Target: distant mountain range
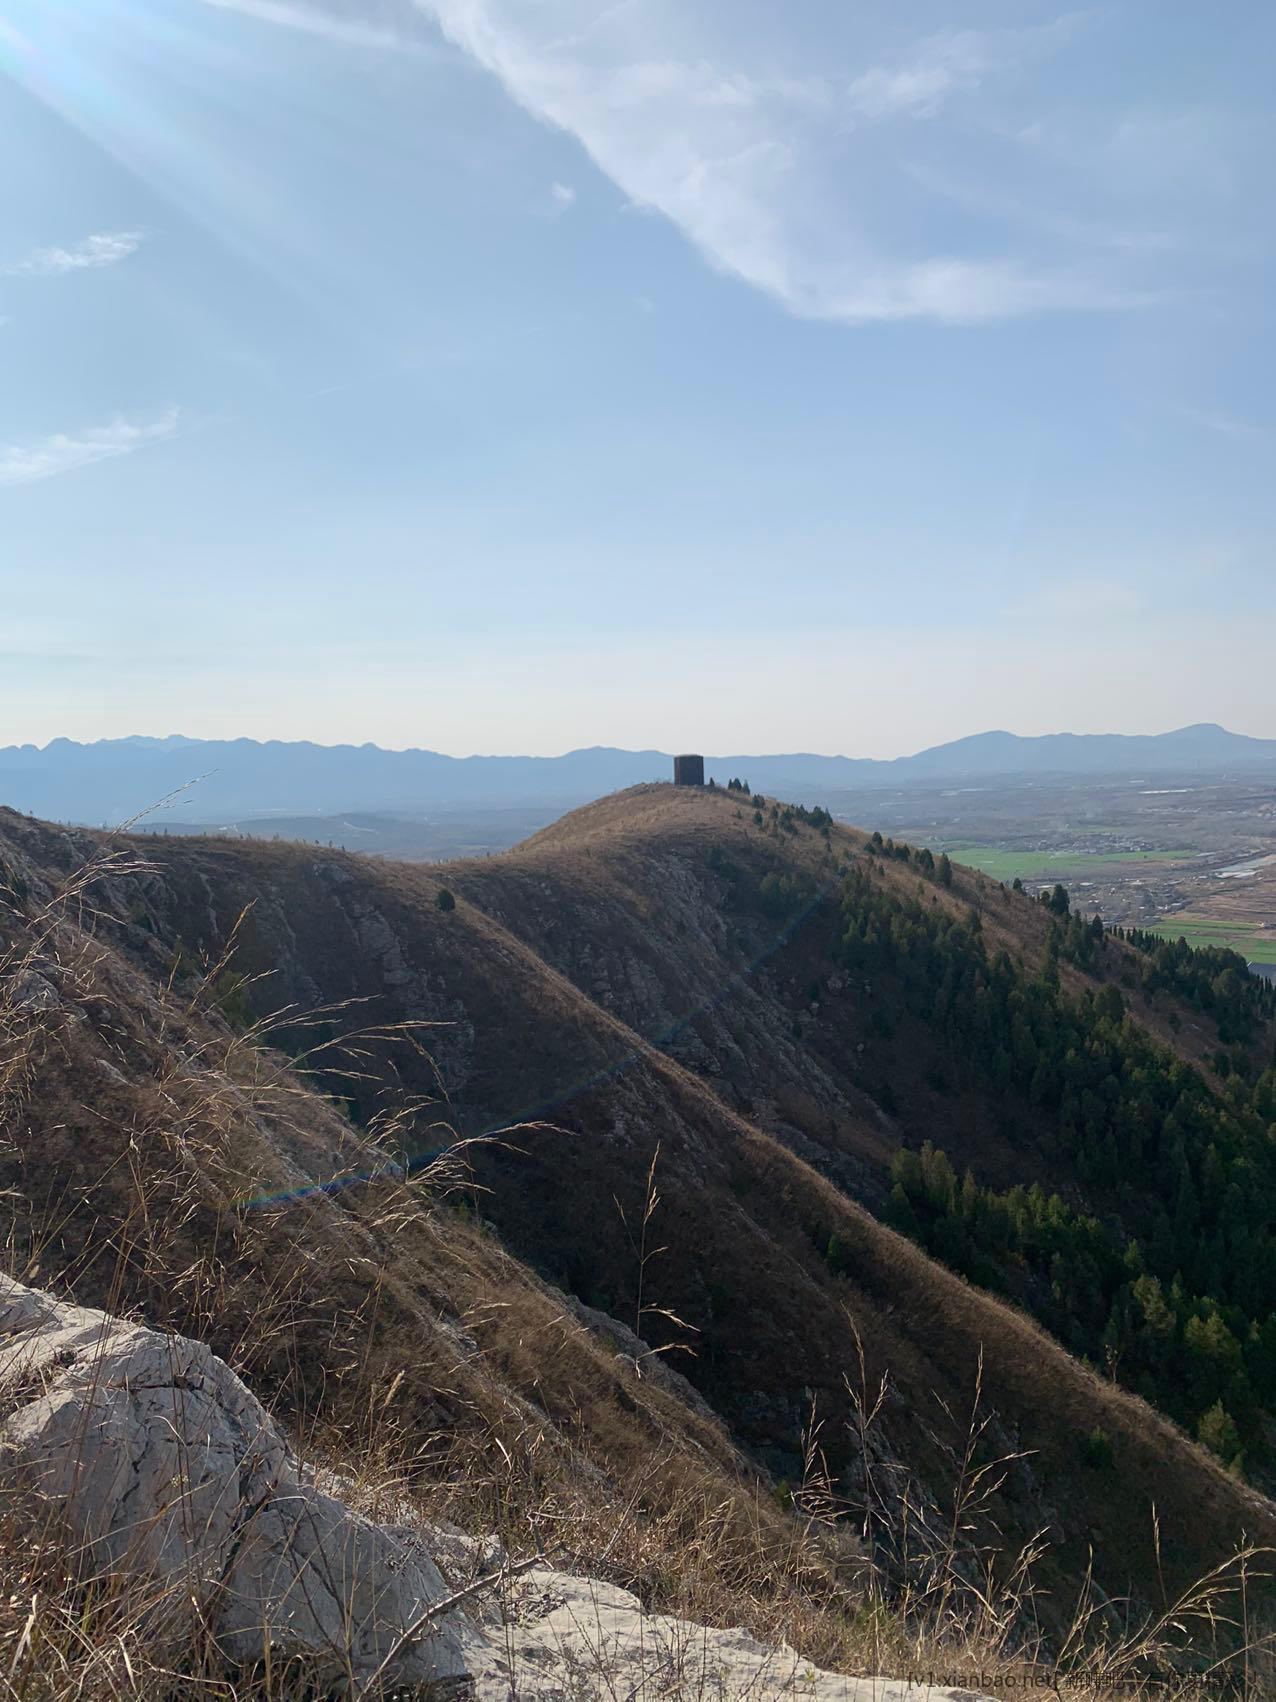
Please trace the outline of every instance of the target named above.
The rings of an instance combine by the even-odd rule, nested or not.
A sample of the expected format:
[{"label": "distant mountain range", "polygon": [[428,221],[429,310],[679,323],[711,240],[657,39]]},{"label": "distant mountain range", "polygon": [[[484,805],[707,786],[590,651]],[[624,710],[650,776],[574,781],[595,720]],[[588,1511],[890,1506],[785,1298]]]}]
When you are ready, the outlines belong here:
[{"label": "distant mountain range", "polygon": [[[0,803],[49,819],[115,826],[177,793],[165,812],[171,820],[205,824],[239,816],[325,815],[356,810],[405,813],[511,806],[569,807],[638,782],[672,777],[672,756],[662,751],[590,747],[555,757],[487,756],[456,758],[427,750],[255,740],[210,741],[176,737],[134,737],[83,744],[68,740],[0,748]],[[1005,777],[1270,774],[1276,779],[1276,741],[1246,737],[1207,722],[1152,736],[1055,734],[1028,738],[997,730],[931,747],[911,756],[888,761],[808,754],[706,756],[706,772],[721,783],[738,774],[755,789],[805,800],[873,787]]]}]

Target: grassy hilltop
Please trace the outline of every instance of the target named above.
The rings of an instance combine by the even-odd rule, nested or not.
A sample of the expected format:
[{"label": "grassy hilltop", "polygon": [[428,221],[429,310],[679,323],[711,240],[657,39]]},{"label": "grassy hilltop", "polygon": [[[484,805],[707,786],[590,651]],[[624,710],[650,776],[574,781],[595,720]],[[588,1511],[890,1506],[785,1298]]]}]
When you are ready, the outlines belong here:
[{"label": "grassy hilltop", "polygon": [[[12,1274],[208,1339],[290,1424],[333,1458],[378,1461],[464,1517],[544,1539],[557,1518],[568,1547],[655,1602],[801,1639],[826,1662],[903,1664],[926,1603],[979,1616],[981,1596],[1013,1601],[1000,1636],[1036,1625],[1059,1648],[1091,1568],[1116,1624],[1142,1621],[1245,1542],[1276,1541],[1269,1447],[1276,1355],[1272,1333],[1271,1002],[1227,958],[1111,936],[980,874],[741,792],[648,785],[588,805],[501,857],[420,868],[294,845],[188,839],[112,840],[0,814],[6,980],[4,1185]],[[1038,1548],[1030,1606],[1015,1557]],[[889,1618],[865,1623],[856,1604],[880,1597]],[[1266,1585],[1250,1578],[1249,1608],[1262,1612]]]}]

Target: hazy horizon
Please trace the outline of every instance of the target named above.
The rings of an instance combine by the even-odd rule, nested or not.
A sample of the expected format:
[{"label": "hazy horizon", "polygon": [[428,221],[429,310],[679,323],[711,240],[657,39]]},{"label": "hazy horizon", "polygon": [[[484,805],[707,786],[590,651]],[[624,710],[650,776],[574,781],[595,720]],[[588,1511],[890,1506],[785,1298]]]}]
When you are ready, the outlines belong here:
[{"label": "hazy horizon", "polygon": [[1257,739],[1276,738],[1276,733],[1253,732],[1204,717],[1170,727],[1134,728],[1110,727],[1081,730],[1075,727],[1050,727],[1033,734],[1011,727],[984,727],[951,734],[921,746],[880,754],[848,747],[824,751],[811,744],[748,750],[740,743],[716,748],[683,740],[682,744],[621,744],[586,738],[553,750],[514,749],[448,750],[424,742],[392,746],[376,740],[291,738],[249,733],[197,735],[186,732],[108,734],[85,739],[59,733],[44,741],[5,737],[0,724],[0,748],[46,749],[61,740],[84,746],[100,743],[144,741],[160,744],[171,742],[248,742],[260,745],[279,743],[303,743],[331,749],[359,749],[370,745],[389,754],[422,752],[459,760],[481,757],[552,759],[587,750],[617,750],[631,755],[651,751],[670,756],[677,750],[696,750],[719,759],[744,756],[764,758],[810,755],[833,759],[889,761],[914,756],[929,748],[986,736],[1007,734],[1022,739],[1061,736],[1157,737],[1196,727],[1220,727],[1229,734]]}]

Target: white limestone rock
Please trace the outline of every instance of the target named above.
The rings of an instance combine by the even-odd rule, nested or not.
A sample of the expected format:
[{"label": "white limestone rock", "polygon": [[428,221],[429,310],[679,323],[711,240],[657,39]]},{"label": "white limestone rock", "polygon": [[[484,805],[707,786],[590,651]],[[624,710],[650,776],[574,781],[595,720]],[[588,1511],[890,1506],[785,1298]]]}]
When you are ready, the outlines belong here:
[{"label": "white limestone rock", "polygon": [[465,1673],[465,1627],[453,1615],[421,1620],[449,1591],[418,1535],[377,1526],[306,1479],[265,1410],[236,1376],[202,1344],[63,1303],[0,1276],[0,1473],[25,1496],[31,1514],[58,1517],[94,1572],[141,1577],[169,1586],[167,1612],[188,1627],[191,1598],[228,1660],[254,1662],[265,1653],[311,1657],[337,1679],[407,1684],[456,1679]]},{"label": "white limestone rock", "polygon": [[586,1702],[595,1698],[625,1698],[627,1702],[866,1702],[982,1702],[970,1692],[875,1677],[851,1677],[817,1669],[788,1647],[763,1645],[742,1629],[715,1629],[665,1616],[645,1613],[636,1597],[615,1585],[536,1568],[518,1577],[484,1610],[489,1654],[474,1660],[475,1702]]},{"label": "white limestone rock", "polygon": [[[303,1472],[264,1409],[226,1365],[199,1343],[58,1301],[0,1275],[0,1480],[35,1519],[51,1518],[95,1574],[158,1582],[167,1611],[155,1613],[155,1635],[188,1640],[197,1621],[209,1629],[227,1661],[254,1664],[264,1653],[311,1658],[326,1689],[349,1695],[457,1695],[479,1702],[580,1702],[624,1696],[630,1702],[789,1702],[980,1702],[968,1693],[876,1678],[852,1678],[815,1669],[788,1646],[765,1646],[741,1629],[715,1629],[644,1611],[636,1597],[614,1585],[537,1565],[518,1572],[499,1545],[444,1526],[375,1524],[344,1502],[339,1478]],[[424,1617],[460,1589],[465,1605]]]}]

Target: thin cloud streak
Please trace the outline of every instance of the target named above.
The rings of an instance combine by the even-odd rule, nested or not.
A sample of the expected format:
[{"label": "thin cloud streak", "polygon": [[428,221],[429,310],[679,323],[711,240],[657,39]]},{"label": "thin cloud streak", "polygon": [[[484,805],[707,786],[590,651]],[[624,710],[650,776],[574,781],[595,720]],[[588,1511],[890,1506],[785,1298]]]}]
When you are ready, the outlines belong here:
[{"label": "thin cloud streak", "polygon": [[[344,45],[370,49],[425,54],[431,51],[429,43],[418,33],[394,23],[384,25],[370,22],[362,15],[351,16],[347,10],[330,4],[315,6],[291,0],[202,0],[203,4],[219,10],[237,13],[265,23],[301,31]],[[395,6],[394,11],[402,19],[408,8]],[[356,7],[357,12],[366,12],[367,7]]]},{"label": "thin cloud streak", "polygon": [[1200,428],[1212,433],[1235,441],[1270,447],[1276,439],[1276,435],[1268,428],[1218,410],[1202,409],[1184,405],[1175,410],[1183,419]]},{"label": "thin cloud streak", "polygon": [[847,99],[851,110],[864,119],[877,120],[899,116],[918,119],[934,116],[949,96],[963,90],[974,90],[989,72],[1004,62],[992,45],[992,37],[976,32],[960,32],[931,38],[921,43],[911,60],[896,67],[875,66],[852,79]]},{"label": "thin cloud streak", "polygon": [[134,230],[94,233],[73,247],[51,247],[37,249],[19,261],[3,269],[5,275],[21,277],[46,277],[113,266],[132,256],[142,244],[144,234]]},{"label": "thin cloud streak", "polygon": [[665,214],[716,270],[741,278],[799,317],[855,324],[908,319],[970,324],[1054,311],[1111,311],[1144,304],[1149,294],[1109,276],[1098,260],[1036,261],[1024,255],[900,254],[856,200],[856,173],[868,185],[894,162],[894,151],[862,139],[900,119],[929,119],[958,94],[974,95],[988,76],[1040,57],[1065,40],[1076,21],[1071,14],[1034,29],[925,36],[897,66],[871,66],[848,79],[833,73],[779,79],[753,76],[716,55],[689,49],[680,57],[668,38],[669,17],[655,1],[629,9],[613,41],[595,31],[588,55],[562,26],[579,8],[570,0],[555,8],[552,33],[526,0],[415,0],[453,44],[499,79],[513,98],[537,119],[572,135],[633,204]]},{"label": "thin cloud streak", "polygon": [[145,446],[173,436],[178,429],[179,411],[175,406],[150,422],[134,423],[119,416],[105,426],[85,429],[76,434],[59,433],[25,445],[12,445],[0,450],[0,488],[29,484],[69,472],[101,460],[123,456]]},{"label": "thin cloud streak", "polygon": [[[1045,175],[1035,124],[1001,122],[997,86],[1020,82],[1084,33],[1090,15],[1071,11],[1028,27],[922,33],[888,53],[865,28],[863,57],[776,73],[774,55],[721,24],[713,9],[678,9],[667,0],[634,0],[601,10],[585,0],[202,0],[271,23],[393,51],[428,45],[411,23],[436,28],[445,42],[498,80],[512,99],[539,122],[572,136],[632,206],[664,215],[714,270],[742,280],[797,317],[852,325],[904,321],[977,324],[1056,312],[1117,312],[1146,305],[1160,296],[1134,264],[1138,254],[1068,224],[1068,190]],[[1000,139],[1004,231],[991,250],[986,235],[925,243],[914,210],[882,189],[914,171],[907,131],[937,133],[934,153],[947,162],[949,133]],[[1063,194],[1054,223],[1046,212],[1053,191]],[[971,181],[987,176],[982,159]],[[918,169],[914,191],[927,193]]]}]

